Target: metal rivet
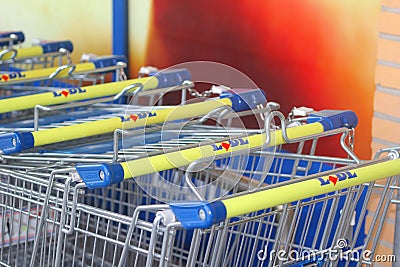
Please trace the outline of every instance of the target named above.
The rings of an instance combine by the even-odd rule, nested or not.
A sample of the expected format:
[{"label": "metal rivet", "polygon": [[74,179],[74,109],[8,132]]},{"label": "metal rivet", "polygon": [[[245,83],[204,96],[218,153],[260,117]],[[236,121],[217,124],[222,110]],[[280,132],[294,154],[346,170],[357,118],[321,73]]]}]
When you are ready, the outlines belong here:
[{"label": "metal rivet", "polygon": [[104,171],[100,171],[99,174],[100,179],[104,180],[103,179],[105,178],[105,174]]},{"label": "metal rivet", "polygon": [[204,210],[202,209],[200,209],[198,214],[199,214],[200,219],[204,221],[206,218],[206,214]]},{"label": "metal rivet", "polygon": [[12,145],[15,146],[16,146],[16,139],[14,138],[12,138]]}]

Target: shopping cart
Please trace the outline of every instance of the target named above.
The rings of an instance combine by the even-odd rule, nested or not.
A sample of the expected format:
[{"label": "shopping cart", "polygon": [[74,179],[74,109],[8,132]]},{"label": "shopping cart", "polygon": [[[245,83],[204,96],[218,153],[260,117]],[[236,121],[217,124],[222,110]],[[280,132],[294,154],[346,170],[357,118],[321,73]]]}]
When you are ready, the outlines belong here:
[{"label": "shopping cart", "polygon": [[[61,112],[65,112],[64,116],[58,116],[51,122],[61,122],[68,117],[74,118],[75,114],[70,112],[81,106],[90,106],[96,103],[122,102],[122,98],[139,92],[144,98],[148,89],[153,90],[148,95],[148,101],[153,101],[155,96],[159,95],[164,92],[168,87],[171,90],[180,90],[192,85],[188,82],[180,88],[174,88],[187,80],[190,80],[190,73],[184,69],[178,70],[170,69],[154,74],[153,76],[110,83],[100,84],[92,86],[65,88],[49,88],[53,91],[31,93],[27,92],[22,93],[0,99],[0,113],[6,113],[1,116],[5,119],[0,124],[5,131],[15,131],[15,128],[20,128],[25,124],[17,125],[16,118],[20,121],[25,119],[28,126],[33,125],[29,120],[33,117],[34,126],[29,129],[30,131],[38,129],[39,125],[44,126],[47,120],[45,118],[39,119],[39,114],[43,115],[43,113],[56,115]],[[85,111],[88,108],[80,108],[78,111],[82,114],[75,118],[81,118],[86,116]],[[108,106],[103,112],[99,106],[96,110],[100,110],[100,114],[108,113],[112,107]],[[90,107],[86,114],[90,116],[93,110]],[[4,127],[11,129],[4,129]]]},{"label": "shopping cart", "polygon": [[[78,76],[74,75],[59,79],[57,73],[61,74],[63,67],[62,67],[52,74],[50,81],[48,77],[36,77],[34,82],[27,82],[26,80],[22,83],[7,80],[2,85],[0,81],[0,99],[3,107],[9,107],[0,116],[0,124],[3,125],[5,123],[16,120],[31,118],[34,116],[34,109],[28,109],[36,106],[35,99],[41,99],[42,94],[52,95],[55,99],[58,91],[60,96],[67,98],[71,94],[77,94],[85,90],[78,86],[83,83],[89,84],[104,83],[104,75],[114,70],[119,75],[115,76],[119,79],[123,79],[123,66],[116,63],[121,57],[108,57],[106,58],[100,58],[93,60],[93,64],[97,64],[99,67],[95,69],[96,74],[88,70]],[[35,108],[37,114],[39,109],[47,108],[39,106]],[[67,102],[69,100],[65,99],[63,102]],[[106,64],[112,64],[107,67]],[[13,74],[9,73],[7,77]],[[50,103],[48,99],[46,103]],[[22,108],[18,108],[21,104]]]},{"label": "shopping cart", "polygon": [[31,82],[57,79],[78,76],[99,73],[103,73],[113,71],[121,71],[126,65],[126,58],[123,56],[107,56],[103,57],[99,57],[88,61],[76,64],[69,64],[58,67],[55,67],[39,69],[23,71],[16,71],[12,72],[2,73],[0,79],[0,85],[7,86],[24,83]]},{"label": "shopping cart", "polygon": [[59,124],[57,128],[51,127],[37,131],[27,132],[16,132],[0,135],[0,151],[4,154],[10,154],[20,152],[35,147],[78,139],[102,134],[111,133],[118,129],[123,129],[125,130],[185,119],[189,119],[193,117],[203,116],[217,109],[232,107],[234,111],[239,112],[253,108],[264,102],[264,96],[259,89],[243,92],[238,94],[226,93],[218,98],[209,99],[208,101],[195,103],[173,107],[166,107],[162,108],[158,105],[157,109],[150,108],[146,110],[141,109],[138,113],[136,105],[133,109],[129,106],[119,112],[108,113],[107,117],[97,117],[93,120],[81,121],[76,124],[70,124],[63,126]]},{"label": "shopping cart", "polygon": [[115,71],[116,81],[126,79],[123,69],[126,65],[126,58],[119,56],[109,56],[107,57],[99,57],[93,58],[88,62],[76,65],[70,64],[61,66],[57,68],[46,68],[27,71],[14,68],[10,68],[0,74],[0,95],[11,96],[16,96],[30,93],[48,91],[54,91],[61,88],[81,87],[83,84],[87,85],[99,83],[104,83],[105,79],[105,75]]},{"label": "shopping cart", "polygon": [[[131,222],[119,265],[123,266],[132,262],[149,265],[156,263],[161,266],[276,266],[328,266],[332,264],[342,266],[367,264],[371,265],[374,261],[374,254],[388,208],[398,189],[398,176],[400,172],[399,147],[382,151],[385,157],[362,163],[350,153],[350,158],[336,158],[299,154],[277,153],[272,167],[263,183],[254,188],[212,201],[205,201],[203,194],[192,185],[193,194],[198,197],[198,201],[172,203],[165,205],[142,206],[135,209]],[[379,190],[381,194],[376,212],[368,228],[365,224],[366,208],[373,190]],[[211,166],[201,172],[197,172],[195,178],[213,174],[215,166]],[[262,151],[254,155],[253,160],[272,156]],[[191,163],[188,170],[196,169],[196,165],[202,165],[202,161]],[[388,177],[384,187],[374,181]],[[251,169],[246,168],[245,177],[252,177]],[[150,214],[155,215],[153,223],[146,220]],[[180,240],[183,235],[187,240],[184,246]],[[351,151],[344,145],[342,137],[342,146],[347,152]],[[193,177],[189,174],[187,178],[188,184]],[[192,234],[189,229],[196,229]]]},{"label": "shopping cart", "polygon": [[[54,67],[57,63],[60,67],[64,61],[71,62],[70,55],[73,50],[73,44],[69,41],[41,41],[34,46],[22,48],[15,48],[10,46],[6,49],[0,51],[0,70],[16,71],[31,70],[39,68],[47,68]],[[14,33],[18,41],[23,37],[23,33]]]},{"label": "shopping cart", "polygon": [[[158,73],[151,79],[158,79],[162,80],[160,88],[149,90],[142,90],[143,86],[137,83],[133,83],[122,89],[120,93],[115,96],[91,100],[89,101],[64,104],[50,107],[36,106],[34,111],[34,118],[25,116],[20,119],[7,120],[0,124],[0,145],[0,154],[8,154],[22,151],[31,148],[59,142],[64,142],[64,144],[56,144],[61,147],[65,146],[65,141],[80,139],[74,143],[77,147],[80,142],[86,144],[93,143],[93,139],[85,138],[83,137],[93,137],[99,139],[107,139],[117,129],[130,120],[133,115],[126,115],[129,110],[133,112],[136,111],[139,120],[134,122],[130,127],[141,127],[142,114],[154,114],[155,110],[163,107],[153,107],[153,102],[148,102],[149,107],[145,107],[136,105],[130,105],[110,104],[109,100],[117,100],[130,91],[133,91],[133,97],[139,98],[143,96],[147,97],[151,95],[159,95],[169,91],[185,90],[191,87],[193,84],[183,78],[190,78],[190,73],[184,69],[170,70]],[[50,112],[47,116],[39,117],[39,110]],[[164,109],[159,115],[168,115],[172,112],[166,113]],[[118,83],[110,83],[108,87],[118,86]],[[153,101],[153,97],[149,97],[147,101]],[[43,149],[49,149],[49,145]],[[152,89],[149,85],[147,89]]]},{"label": "shopping cart", "polygon": [[[135,158],[121,163],[107,164],[81,165],[76,168],[79,175],[73,169],[53,171],[50,179],[38,235],[50,227],[56,230],[46,239],[36,239],[34,253],[40,251],[44,253],[31,261],[32,265],[42,264],[44,257],[56,264],[61,263],[68,265],[94,265],[113,266],[119,263],[141,266],[147,262],[149,265],[153,263],[180,266],[191,263],[189,255],[207,255],[206,247],[202,250],[193,247],[195,252],[190,250],[190,245],[195,243],[193,232],[183,229],[180,223],[165,224],[155,212],[169,208],[150,196],[155,196],[159,199],[192,199],[197,196],[202,196],[208,199],[215,199],[227,193],[234,193],[256,188],[264,183],[265,164],[271,157],[272,151],[253,150],[260,147],[268,140],[274,144],[284,143],[291,138],[301,138],[301,142],[296,139],[299,149],[290,161],[291,154],[285,153],[273,163],[270,175],[272,181],[296,176],[296,171],[302,171],[304,175],[311,172],[310,168],[315,172],[358,161],[343,141],[352,131],[342,125],[355,126],[354,114],[348,111],[342,117],[342,113],[329,115],[335,122],[331,126],[329,120],[311,123],[321,119],[321,114],[309,115],[309,124],[274,131],[270,139],[265,133],[251,132],[240,141],[236,131],[235,137],[227,136],[203,144],[199,139],[210,138],[221,132],[209,127],[205,130],[208,136],[197,128],[188,132],[197,133],[196,142],[182,146],[177,151],[177,146],[182,144],[180,139],[153,145],[123,150],[126,158]],[[175,168],[186,166],[199,159],[199,155],[208,159],[212,155],[226,158],[213,160],[210,166],[196,176],[197,189],[210,182],[214,185],[203,190],[191,192],[192,185],[186,188],[161,184],[157,178],[161,176],[171,184],[182,185],[188,181],[184,174],[186,169]],[[343,133],[342,146],[354,159],[343,159],[324,157],[320,161],[314,154],[318,138]],[[105,185],[107,181],[117,182],[132,176],[147,193],[140,190],[130,179],[109,188],[95,189]],[[313,143],[308,156],[303,150],[306,139]],[[59,189],[60,184],[55,182],[60,179],[66,179],[65,188]],[[314,160],[316,164],[304,164],[304,158]],[[239,153],[250,148],[251,153],[244,156]],[[228,179],[218,179],[222,172]],[[286,164],[292,165],[292,170],[288,172]],[[81,177],[85,183],[75,184]],[[331,160],[332,165],[321,162]],[[288,161],[284,161],[286,155],[290,156]],[[141,203],[147,206],[137,208]],[[173,213],[165,212],[167,217]],[[201,161],[202,165],[210,163]],[[231,146],[226,149],[228,142]],[[133,218],[130,216],[134,210]],[[121,262],[119,256],[122,252]],[[51,242],[51,248],[47,250]]]},{"label": "shopping cart", "polygon": [[[196,230],[188,260],[193,265],[209,264],[213,266],[225,265],[232,266],[288,265],[303,266],[307,265],[330,266],[330,264],[345,266],[352,265],[373,264],[375,251],[389,205],[394,198],[394,190],[399,189],[396,175],[399,175],[399,167],[398,150],[393,149],[386,158],[319,173],[247,193],[212,202],[172,203],[170,206],[180,224],[187,229],[200,228],[208,230]],[[363,230],[366,226],[364,220],[372,191],[380,187],[381,193],[376,213],[365,235]],[[383,187],[376,185],[373,181],[389,177]]]},{"label": "shopping cart", "polygon": [[[0,113],[4,113],[9,112],[34,108],[37,105],[48,105],[48,106],[92,99],[104,97],[116,96],[127,93],[126,91],[133,91],[140,87],[144,90],[156,88],[163,88],[171,86],[175,86],[177,82],[181,82],[185,80],[190,80],[190,74],[187,70],[179,74],[176,74],[176,70],[167,70],[164,72],[158,73],[152,76],[122,81],[114,83],[108,83],[91,86],[78,87],[65,89],[59,89],[55,91],[18,96],[0,99]],[[89,64],[93,66],[93,62]],[[131,86],[130,89],[126,87]],[[127,89],[124,92],[123,89]]]},{"label": "shopping cart", "polygon": [[[68,149],[61,152],[62,148],[57,146],[58,151],[51,150],[45,153],[42,151],[35,153],[27,153],[14,156],[3,156],[2,159],[7,163],[1,167],[0,172],[4,178],[4,198],[0,203],[3,203],[4,213],[13,214],[8,217],[3,214],[3,227],[7,227],[10,236],[2,242],[4,246],[0,254],[4,254],[3,260],[14,265],[25,264],[28,259],[29,263],[29,250],[33,236],[32,234],[36,226],[33,218],[38,216],[37,210],[40,205],[40,196],[45,189],[42,185],[47,182],[48,177],[41,175],[47,172],[59,167],[78,162],[96,162],[101,159],[106,160],[113,159],[108,156],[113,154],[98,155],[100,149],[104,153],[108,150],[101,147],[102,144],[96,144],[96,150],[86,144],[80,148],[85,150],[79,154],[79,148],[74,144],[69,143]],[[160,133],[155,133],[146,135],[146,143],[152,143],[160,139]],[[27,199],[23,197],[24,192],[29,192],[28,194],[34,198],[23,203],[15,200]],[[235,102],[231,97],[226,101],[220,102],[228,106]],[[14,246],[26,247],[22,250],[10,251],[9,249]],[[14,261],[15,255],[20,256],[20,254],[24,255],[25,263],[21,262],[21,257]],[[15,241],[11,241],[13,234],[18,236]],[[20,176],[20,170],[24,170],[26,175]],[[25,219],[14,221],[13,219],[18,217]],[[165,138],[168,133],[164,132],[162,137]],[[6,226],[8,221],[15,222]],[[25,228],[20,232],[19,227]],[[176,132],[169,135],[175,136]],[[187,141],[193,142],[192,138]],[[136,140],[132,140],[133,145]],[[141,143],[136,141],[136,145]],[[39,200],[35,198],[39,196]],[[67,153],[72,155],[65,155]],[[95,153],[96,155],[90,154]]]},{"label": "shopping cart", "polygon": [[0,32],[0,48],[8,47],[9,48],[13,47],[13,45],[16,45],[24,42],[25,38],[25,36],[23,32],[19,31],[9,31],[7,32]]}]

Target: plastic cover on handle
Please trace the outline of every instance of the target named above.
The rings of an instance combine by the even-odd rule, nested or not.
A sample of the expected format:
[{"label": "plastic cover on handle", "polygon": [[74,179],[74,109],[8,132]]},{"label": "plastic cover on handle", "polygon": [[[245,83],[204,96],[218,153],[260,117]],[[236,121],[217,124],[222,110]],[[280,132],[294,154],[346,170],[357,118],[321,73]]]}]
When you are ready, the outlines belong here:
[{"label": "plastic cover on handle", "polygon": [[109,56],[106,56],[98,57],[88,60],[93,63],[94,63],[95,67],[98,68],[104,68],[114,66],[116,66],[118,62],[122,62],[127,63],[127,58],[123,55],[113,55]]},{"label": "plastic cover on handle", "polygon": [[88,188],[92,189],[99,188],[103,188],[122,181],[124,178],[124,172],[122,166],[118,163],[110,163],[112,164],[104,163],[98,164],[80,164],[76,165],[76,169],[79,175]]},{"label": "plastic cover on handle", "polygon": [[73,51],[73,45],[71,41],[42,41],[38,43],[42,48],[43,49],[43,53],[49,53],[58,52],[59,50],[59,49],[63,48],[71,52]]},{"label": "plastic cover on handle", "polygon": [[191,74],[189,70],[187,69],[169,69],[162,71],[152,75],[158,79],[158,88],[163,88],[175,86],[182,84],[183,81],[187,80],[191,80]]},{"label": "plastic cover on handle", "polygon": [[[18,38],[14,40],[13,39],[13,44],[16,44],[24,42],[25,38],[24,33],[20,31],[14,31],[16,32],[11,31],[9,32],[0,32],[0,38],[9,38],[11,34],[13,34]],[[5,46],[9,45],[9,41],[4,41],[6,42],[0,42],[0,46]]]},{"label": "plastic cover on handle", "polygon": [[0,135],[0,154],[5,154],[7,155],[20,152],[25,149],[28,149],[33,147],[34,141],[32,134],[28,132],[21,132],[23,133],[17,132],[13,132],[15,133],[7,133]]},{"label": "plastic cover on handle", "polygon": [[223,92],[220,97],[223,98],[229,98],[232,102],[232,109],[237,112],[254,109],[259,105],[266,105],[267,102],[265,92],[260,89],[235,89],[231,91],[233,92]]},{"label": "plastic cover on handle", "polygon": [[307,123],[313,123],[318,122],[322,124],[324,128],[324,131],[326,131],[343,127],[352,128],[356,127],[358,123],[358,118],[356,114],[352,111],[348,110],[343,111],[341,110],[324,110],[322,111],[314,112],[310,114],[307,119]]},{"label": "plastic cover on handle", "polygon": [[207,228],[218,222],[223,221],[226,217],[226,209],[223,203],[220,201],[211,202],[211,203],[204,201],[195,201],[191,202],[178,202],[169,204],[177,219],[182,225],[186,229]]}]

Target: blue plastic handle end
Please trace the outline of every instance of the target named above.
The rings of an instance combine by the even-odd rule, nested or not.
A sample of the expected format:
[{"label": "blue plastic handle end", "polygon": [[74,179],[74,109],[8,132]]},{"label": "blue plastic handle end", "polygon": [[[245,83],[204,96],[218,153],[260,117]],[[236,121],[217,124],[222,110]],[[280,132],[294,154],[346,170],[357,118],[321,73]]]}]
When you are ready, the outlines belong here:
[{"label": "blue plastic handle end", "polygon": [[[13,44],[16,44],[24,42],[25,38],[24,33],[20,31],[15,31],[17,32],[0,32],[0,38],[9,38],[11,34],[13,34],[17,37],[14,41],[13,39]],[[0,46],[4,46],[9,45],[9,42],[0,42]]]},{"label": "blue plastic handle end", "polygon": [[76,169],[79,175],[88,188],[92,189],[99,188],[104,188],[113,184],[121,182],[124,178],[124,172],[122,166],[118,163],[106,164],[108,163],[102,163],[100,164],[80,164],[76,165]]},{"label": "blue plastic handle end", "polygon": [[224,221],[226,218],[226,209],[223,203],[220,201],[211,202],[211,203],[204,201],[195,201],[193,202],[178,202],[169,204],[177,219],[182,225],[186,229],[206,228],[210,227],[214,224]]},{"label": "blue plastic handle end", "polygon": [[0,135],[0,152],[3,154],[8,155],[21,152],[22,151],[26,149],[32,148],[34,145],[34,140],[33,135],[29,132],[16,132],[12,133],[8,133]]},{"label": "blue plastic handle end", "polygon": [[50,53],[57,52],[62,48],[68,50],[69,52],[73,52],[73,45],[71,41],[57,41],[53,42],[53,41],[50,42],[44,41],[40,42],[39,45],[42,46],[43,52],[44,53]]},{"label": "blue plastic handle end", "polygon": [[323,126],[325,131],[331,130],[343,127],[351,128],[355,128],[358,123],[358,118],[356,114],[352,111],[348,110],[343,111],[339,110],[322,110],[324,111],[315,112],[308,115],[307,122],[308,123],[320,122]]},{"label": "blue plastic handle end", "polygon": [[104,68],[114,66],[116,66],[118,62],[122,62],[127,63],[127,58],[123,55],[112,55],[110,56],[106,56],[98,57],[94,59],[91,59],[90,62],[94,63],[95,67],[98,68]]},{"label": "blue plastic handle end", "polygon": [[232,109],[237,112],[248,110],[256,108],[259,104],[265,105],[267,102],[265,92],[260,89],[251,89],[247,91],[239,93],[234,93],[226,92],[222,93],[220,97],[223,98],[228,98],[231,100],[232,104]]},{"label": "blue plastic handle end", "polygon": [[177,86],[181,85],[183,81],[187,80],[191,80],[191,74],[189,70],[185,69],[167,69],[152,75],[158,79],[158,88],[163,88]]}]

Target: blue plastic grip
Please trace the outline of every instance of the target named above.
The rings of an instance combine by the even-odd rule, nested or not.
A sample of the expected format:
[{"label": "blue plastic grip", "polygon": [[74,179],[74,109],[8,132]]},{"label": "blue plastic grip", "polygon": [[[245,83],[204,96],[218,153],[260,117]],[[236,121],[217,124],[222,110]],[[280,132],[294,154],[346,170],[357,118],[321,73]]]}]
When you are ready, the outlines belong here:
[{"label": "blue plastic grip", "polygon": [[32,148],[34,145],[34,140],[33,135],[29,132],[15,132],[13,133],[8,133],[0,135],[0,152],[6,155],[7,155],[20,152],[27,149]]},{"label": "blue plastic grip", "polygon": [[61,41],[51,42],[43,41],[45,42],[40,42],[39,44],[42,48],[43,49],[43,53],[49,53],[58,52],[59,50],[59,49],[63,48],[71,52],[73,51],[73,45],[71,41]]},{"label": "blue plastic grip", "polygon": [[235,93],[225,92],[221,94],[220,98],[228,98],[231,100],[232,104],[232,109],[237,112],[248,110],[256,108],[259,104],[265,105],[267,102],[265,94],[261,89],[252,89],[245,92],[242,92],[237,94]]},{"label": "blue plastic grip", "polygon": [[[9,38],[11,34],[13,34],[17,36],[17,40],[16,38],[13,42],[13,44],[16,44],[24,42],[25,38],[24,33],[20,31],[16,31],[18,32],[0,32],[0,38]],[[7,41],[3,42],[0,42],[0,46],[5,46],[9,45],[9,42]]]},{"label": "blue plastic grip", "polygon": [[204,201],[196,201],[194,202],[178,202],[169,204],[177,219],[182,225],[186,229],[206,228],[210,227],[214,224],[224,221],[226,218],[226,209],[223,203],[220,201],[211,202],[211,203]]},{"label": "blue plastic grip", "polygon": [[158,88],[163,88],[181,85],[183,81],[187,80],[191,80],[191,74],[189,70],[185,69],[167,69],[157,73],[152,76],[156,77],[158,80]]},{"label": "blue plastic grip", "polygon": [[108,56],[98,57],[94,59],[88,60],[93,63],[94,63],[95,67],[98,68],[104,68],[114,66],[116,66],[118,62],[122,62],[127,63],[127,58],[123,55],[111,55],[113,56]]},{"label": "blue plastic grip", "polygon": [[118,163],[110,163],[112,164],[104,163],[99,164],[80,164],[76,165],[76,169],[79,175],[82,179],[88,188],[92,189],[99,188],[104,188],[113,184],[121,182],[124,178],[124,172],[122,166]]},{"label": "blue plastic grip", "polygon": [[343,111],[339,110],[322,110],[324,111],[314,112],[308,115],[307,122],[308,123],[320,122],[323,126],[325,131],[331,130],[343,127],[352,128],[356,127],[358,123],[358,118],[356,114],[352,111],[348,110]]}]

